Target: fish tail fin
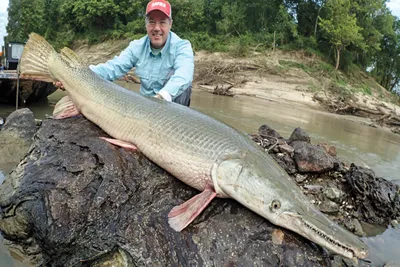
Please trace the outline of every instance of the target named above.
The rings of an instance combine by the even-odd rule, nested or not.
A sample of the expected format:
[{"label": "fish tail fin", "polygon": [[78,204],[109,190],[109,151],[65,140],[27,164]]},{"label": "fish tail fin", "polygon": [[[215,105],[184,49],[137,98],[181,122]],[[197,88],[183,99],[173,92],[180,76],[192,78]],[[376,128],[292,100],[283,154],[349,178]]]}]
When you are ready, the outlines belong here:
[{"label": "fish tail fin", "polygon": [[49,63],[51,57],[56,54],[55,50],[44,38],[39,35],[35,33],[31,33],[22,53],[20,64],[21,78],[51,82],[55,80],[52,76],[50,72],[48,67]]},{"label": "fish tail fin", "polygon": [[67,47],[65,47],[60,51],[60,55],[64,62],[65,62],[71,66],[72,67],[77,67],[85,65],[83,61],[78,57],[74,51]]}]

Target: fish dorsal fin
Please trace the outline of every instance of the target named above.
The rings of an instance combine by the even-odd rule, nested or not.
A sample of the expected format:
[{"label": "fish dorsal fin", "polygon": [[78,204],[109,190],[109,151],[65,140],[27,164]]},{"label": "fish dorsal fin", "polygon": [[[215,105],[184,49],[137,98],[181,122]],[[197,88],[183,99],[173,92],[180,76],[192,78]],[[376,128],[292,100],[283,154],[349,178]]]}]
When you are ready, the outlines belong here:
[{"label": "fish dorsal fin", "polygon": [[61,49],[60,54],[61,58],[65,61],[70,65],[74,67],[80,66],[84,66],[85,64],[76,54],[74,51],[67,47],[63,47],[65,48]]}]

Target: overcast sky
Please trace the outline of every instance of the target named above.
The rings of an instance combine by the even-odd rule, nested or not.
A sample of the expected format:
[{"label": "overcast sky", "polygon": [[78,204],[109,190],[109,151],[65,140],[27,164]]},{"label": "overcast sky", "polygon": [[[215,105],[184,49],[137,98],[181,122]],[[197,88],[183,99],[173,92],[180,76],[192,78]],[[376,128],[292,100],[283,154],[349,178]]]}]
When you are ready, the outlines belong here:
[{"label": "overcast sky", "polygon": [[[0,49],[3,44],[3,38],[6,34],[7,17],[7,9],[9,2],[9,0],[0,0]],[[400,17],[400,0],[392,0],[387,3],[388,7],[392,10],[392,14],[398,16],[396,17]]]},{"label": "overcast sky", "polygon": [[0,0],[0,51],[3,44],[3,37],[8,34],[6,34],[7,17],[7,9],[9,1],[10,0]]}]

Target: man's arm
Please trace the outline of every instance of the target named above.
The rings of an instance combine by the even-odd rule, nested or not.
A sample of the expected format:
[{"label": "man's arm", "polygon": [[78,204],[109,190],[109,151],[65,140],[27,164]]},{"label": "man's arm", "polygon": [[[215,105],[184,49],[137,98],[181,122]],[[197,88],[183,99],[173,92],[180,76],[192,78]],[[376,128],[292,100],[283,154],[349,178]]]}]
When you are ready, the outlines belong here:
[{"label": "man's arm", "polygon": [[91,65],[88,67],[98,75],[106,80],[113,81],[125,74],[136,65],[138,59],[135,55],[134,50],[137,49],[135,41],[132,41],[128,47],[121,52],[119,56],[116,56],[112,59],[107,61],[107,62],[96,65]]},{"label": "man's arm", "polygon": [[170,101],[178,96],[178,92],[179,92],[181,88],[187,89],[191,84],[193,80],[194,68],[194,57],[192,47],[189,41],[184,40],[177,49],[177,55],[173,65],[174,70],[174,74],[170,78],[163,88],[160,90],[159,94],[165,99]]}]

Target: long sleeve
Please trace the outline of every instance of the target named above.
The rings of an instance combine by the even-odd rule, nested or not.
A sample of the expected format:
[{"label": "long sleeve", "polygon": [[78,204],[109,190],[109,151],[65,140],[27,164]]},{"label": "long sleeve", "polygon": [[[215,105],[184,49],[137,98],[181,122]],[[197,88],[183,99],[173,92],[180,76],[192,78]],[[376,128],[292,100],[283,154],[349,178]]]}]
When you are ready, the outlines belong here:
[{"label": "long sleeve", "polygon": [[112,59],[107,61],[107,62],[96,65],[90,65],[89,68],[101,77],[107,80],[111,81],[115,80],[125,74],[136,65],[138,59],[135,55],[139,54],[135,50],[141,49],[136,43],[136,41],[132,41],[129,46],[120,53],[120,55],[116,56]]},{"label": "long sleeve", "polygon": [[177,48],[176,55],[173,67],[174,69],[174,73],[169,80],[161,90],[166,92],[171,95],[173,99],[179,95],[177,94],[182,92],[190,86],[193,80],[194,68],[194,56],[192,48],[190,42],[185,40],[180,43]]}]

